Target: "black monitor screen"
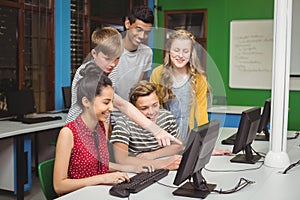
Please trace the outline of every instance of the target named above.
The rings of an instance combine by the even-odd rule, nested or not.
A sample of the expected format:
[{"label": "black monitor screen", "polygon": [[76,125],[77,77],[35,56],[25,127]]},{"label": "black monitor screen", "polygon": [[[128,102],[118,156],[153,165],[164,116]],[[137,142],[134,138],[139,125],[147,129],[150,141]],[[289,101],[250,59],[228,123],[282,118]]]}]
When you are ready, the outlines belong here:
[{"label": "black monitor screen", "polygon": [[64,104],[65,109],[69,109],[71,106],[71,86],[65,86],[63,87],[62,88],[62,92],[63,96]]},{"label": "black monitor screen", "polygon": [[11,91],[7,92],[6,98],[8,111],[11,116],[16,116],[16,120],[22,120],[25,114],[34,113],[36,112],[33,90],[29,89],[25,89],[23,90]]},{"label": "black monitor screen", "polygon": [[263,132],[265,134],[258,134],[255,139],[256,140],[264,141],[268,141],[270,136],[268,128],[268,126],[270,122],[271,104],[271,100],[270,98],[266,100],[263,108],[263,112],[262,113],[260,122],[258,128],[257,133],[259,133]]},{"label": "black monitor screen", "polygon": [[231,162],[237,162],[254,164],[256,161],[260,159],[260,155],[253,155],[252,153],[252,149],[251,145],[256,136],[260,119],[261,108],[259,107],[254,107],[252,108],[242,112],[242,114],[235,140],[233,149],[233,153],[237,154],[238,153],[243,150],[245,151],[245,154],[239,154],[235,156],[235,157],[231,159]]},{"label": "black monitor screen", "polygon": [[193,197],[204,198],[217,186],[213,184],[207,184],[203,178],[201,172],[202,168],[209,162],[212,152],[215,146],[216,141],[218,137],[220,122],[215,120],[202,126],[195,128],[190,132],[187,144],[184,151],[181,162],[177,171],[176,176],[174,180],[174,185],[179,185],[185,181],[192,178],[194,182],[188,182],[173,192],[174,195]]}]

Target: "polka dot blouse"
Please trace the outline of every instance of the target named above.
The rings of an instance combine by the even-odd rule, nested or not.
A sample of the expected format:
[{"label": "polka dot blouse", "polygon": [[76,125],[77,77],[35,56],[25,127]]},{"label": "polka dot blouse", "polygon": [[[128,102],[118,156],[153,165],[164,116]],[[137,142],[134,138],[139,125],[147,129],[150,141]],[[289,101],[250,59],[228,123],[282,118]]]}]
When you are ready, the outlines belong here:
[{"label": "polka dot blouse", "polygon": [[104,126],[103,122],[99,122],[94,131],[90,130],[85,124],[79,115],[75,120],[65,125],[72,130],[74,141],[74,145],[69,163],[68,177],[74,179],[79,179],[101,174],[108,173],[109,167],[109,156]]}]

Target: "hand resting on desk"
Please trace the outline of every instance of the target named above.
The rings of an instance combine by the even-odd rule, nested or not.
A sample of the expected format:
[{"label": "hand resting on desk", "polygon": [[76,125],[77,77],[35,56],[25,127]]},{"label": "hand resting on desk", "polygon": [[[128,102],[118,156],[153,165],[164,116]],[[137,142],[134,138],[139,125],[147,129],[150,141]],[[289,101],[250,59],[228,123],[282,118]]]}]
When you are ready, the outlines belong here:
[{"label": "hand resting on desk", "polygon": [[231,151],[228,149],[222,150],[218,149],[214,149],[212,153],[213,156],[224,155],[228,155],[229,156],[233,155],[232,151]]}]

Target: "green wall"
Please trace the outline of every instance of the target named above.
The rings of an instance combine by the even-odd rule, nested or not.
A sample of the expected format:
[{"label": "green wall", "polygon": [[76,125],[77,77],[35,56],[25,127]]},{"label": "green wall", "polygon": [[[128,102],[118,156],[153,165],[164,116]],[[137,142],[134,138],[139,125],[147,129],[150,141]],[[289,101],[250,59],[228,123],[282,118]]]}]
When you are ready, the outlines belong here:
[{"label": "green wall", "polygon": [[[274,0],[200,0],[202,1],[194,0],[184,0],[186,1],[178,0],[157,0],[162,9],[158,13],[158,27],[164,27],[164,11],[169,10],[207,9],[208,13],[207,45],[207,51],[217,66],[219,71],[220,72],[224,83],[227,100],[228,105],[259,106],[263,106],[265,99],[271,97],[271,90],[241,89],[235,89],[229,88],[229,40],[230,36],[229,31],[231,20],[250,19],[273,19],[274,7]],[[297,114],[300,113],[300,103],[298,103],[300,98],[300,91],[291,91],[289,99],[289,111],[288,130],[300,130],[300,125]],[[154,58],[155,63],[161,63],[161,52],[154,51]],[[209,72],[208,70],[208,76],[212,76]]]}]

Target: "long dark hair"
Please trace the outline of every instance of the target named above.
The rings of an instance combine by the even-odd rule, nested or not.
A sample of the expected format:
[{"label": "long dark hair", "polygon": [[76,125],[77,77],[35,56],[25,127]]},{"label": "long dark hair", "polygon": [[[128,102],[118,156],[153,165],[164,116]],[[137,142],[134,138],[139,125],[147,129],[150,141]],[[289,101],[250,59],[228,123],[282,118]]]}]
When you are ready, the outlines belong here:
[{"label": "long dark hair", "polygon": [[84,97],[85,97],[91,102],[94,100],[95,96],[100,95],[103,89],[104,88],[109,86],[112,87],[112,82],[96,64],[91,62],[91,63],[87,64],[87,66],[79,72],[82,77],[78,82],[77,85],[77,102],[80,107],[83,108],[82,99]]}]

